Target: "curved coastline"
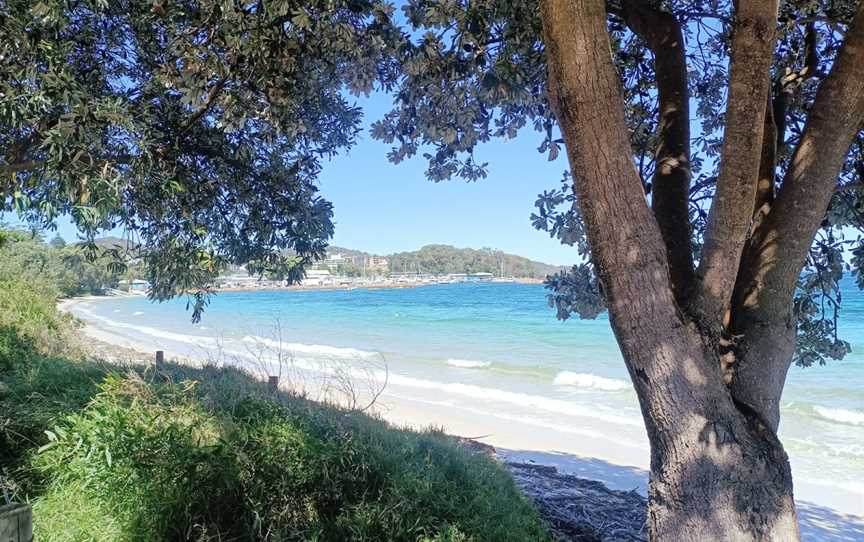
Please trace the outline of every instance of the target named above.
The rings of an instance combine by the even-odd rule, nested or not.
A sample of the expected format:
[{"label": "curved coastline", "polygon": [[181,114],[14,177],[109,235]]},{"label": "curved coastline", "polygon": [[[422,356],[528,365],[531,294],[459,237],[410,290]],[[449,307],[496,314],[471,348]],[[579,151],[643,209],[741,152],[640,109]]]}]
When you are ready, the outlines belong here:
[{"label": "curved coastline", "polygon": [[[598,424],[581,426],[570,423],[551,424],[532,415],[531,410],[537,407],[524,397],[504,395],[502,399],[525,403],[525,411],[517,414],[497,412],[485,406],[483,401],[501,401],[503,396],[485,391],[486,397],[475,397],[478,390],[445,382],[432,383],[400,374],[397,367],[391,367],[388,385],[374,407],[375,412],[392,423],[417,427],[433,426],[442,428],[452,434],[471,437],[495,447],[507,458],[556,466],[563,472],[602,481],[614,489],[636,489],[644,494],[647,486],[647,448],[623,445],[610,436],[610,424],[620,427],[614,420],[607,419]],[[60,309],[75,315],[85,323],[81,331],[108,352],[112,345],[137,351],[141,359],[151,358],[155,349],[164,350],[170,358],[183,358],[190,363],[202,363],[207,357],[191,355],[189,350],[183,347],[171,348],[171,341],[156,341],[129,333],[130,330],[90,318],[79,309],[85,304],[113,299],[102,297],[88,297],[64,300],[58,305]],[[823,509],[853,526],[859,523],[864,533],[864,498],[860,488],[833,486],[818,480],[809,480],[798,477],[796,481],[796,496],[804,501],[818,502],[825,507],[804,503],[808,510]],[[574,371],[565,378],[577,387],[582,383],[598,383],[601,390],[612,393],[621,386],[602,377],[593,378]],[[454,371],[481,372],[488,368],[485,361],[455,358]],[[466,404],[466,398],[471,398],[472,404]],[[552,410],[560,406],[552,402]]]}]

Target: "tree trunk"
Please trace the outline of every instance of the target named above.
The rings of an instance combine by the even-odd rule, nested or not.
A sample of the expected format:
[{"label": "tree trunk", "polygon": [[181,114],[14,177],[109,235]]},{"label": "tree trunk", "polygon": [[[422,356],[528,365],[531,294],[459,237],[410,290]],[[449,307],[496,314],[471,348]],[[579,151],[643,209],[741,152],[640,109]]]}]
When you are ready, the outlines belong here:
[{"label": "tree trunk", "polygon": [[[649,533],[652,540],[761,540],[792,542],[799,538],[792,493],[792,482],[788,460],[774,432],[745,405],[736,405],[721,373],[719,346],[714,335],[706,337],[681,309],[672,290],[666,247],[659,227],[647,203],[631,155],[618,78],[611,60],[604,1],[600,0],[541,0],[541,10],[547,59],[550,101],[565,140],[577,198],[585,224],[593,262],[607,299],[611,323],[635,388],[651,445],[651,477],[649,503]],[[748,217],[754,197],[747,198]]]},{"label": "tree trunk", "polygon": [[[718,370],[702,387],[694,390],[690,408],[667,417],[670,424],[648,432],[651,445],[651,473],[648,514],[649,532],[652,540],[675,540],[794,541],[799,539],[788,458],[774,432],[763,425],[759,419],[738,409],[720,383],[720,375]],[[670,402],[667,390],[657,386],[647,386],[639,391],[640,400],[647,405]]]},{"label": "tree trunk", "polygon": [[[664,449],[652,448],[652,470],[648,512],[649,532],[652,540],[772,541],[785,542],[800,540],[794,505],[791,474],[787,458],[779,442],[762,439],[739,443],[732,434],[719,433],[704,440],[694,440],[682,455]],[[714,420],[714,427],[723,427],[731,420]],[[723,457],[722,464],[715,461],[717,456]]]}]

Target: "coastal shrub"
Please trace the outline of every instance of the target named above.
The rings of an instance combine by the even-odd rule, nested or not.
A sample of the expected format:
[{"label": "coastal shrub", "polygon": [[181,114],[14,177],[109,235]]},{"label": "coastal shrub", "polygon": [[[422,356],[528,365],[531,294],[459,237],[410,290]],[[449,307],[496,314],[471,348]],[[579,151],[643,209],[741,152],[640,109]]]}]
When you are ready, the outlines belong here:
[{"label": "coastal shrub", "polygon": [[[169,384],[147,372],[107,373],[95,394],[91,386],[83,394],[91,397],[83,408],[69,413],[45,429],[40,453],[34,454],[28,466],[33,477],[47,482],[33,498],[38,540],[223,540],[412,541],[445,542],[549,540],[533,508],[518,492],[508,474],[490,459],[472,454],[438,431],[416,432],[394,428],[375,418],[284,394],[276,401],[266,396],[262,386],[236,369],[169,368]],[[223,402],[225,381],[244,381],[245,393],[256,387],[260,392]],[[213,397],[212,378],[219,380],[220,395]]]},{"label": "coastal shrub", "polygon": [[108,372],[104,364],[86,361],[72,361],[63,358],[45,357],[29,349],[26,353],[28,363],[16,363],[10,371],[0,375],[0,465],[4,470],[0,472],[7,486],[20,498],[39,493],[44,481],[36,472],[26,467],[26,461],[46,439],[45,431],[53,427],[66,416],[82,410],[98,391],[98,385]]},{"label": "coastal shrub", "polygon": [[6,355],[6,363],[14,363],[16,355],[23,359],[28,357],[25,350],[37,350],[41,353],[51,355],[68,351],[71,337],[70,332],[74,327],[72,317],[58,311],[56,307],[57,295],[52,286],[36,277],[24,279],[20,277],[0,276],[0,328],[3,332],[3,339],[0,339],[0,356]]},{"label": "coastal shrub", "polygon": [[71,320],[56,311],[56,295],[49,285],[0,276],[0,480],[16,500],[32,502],[38,541],[258,540],[464,542],[549,540],[535,510],[517,491],[509,475],[490,459],[473,454],[439,431],[416,432],[395,428],[373,417],[285,394],[271,396],[263,384],[237,368],[212,366],[201,368],[168,364],[160,375],[142,367],[122,367],[65,354],[72,336]]},{"label": "coastal shrub", "polygon": [[14,365],[23,361],[29,360],[33,353],[33,347],[29,340],[20,336],[16,328],[11,325],[0,326],[0,375],[10,371]]}]

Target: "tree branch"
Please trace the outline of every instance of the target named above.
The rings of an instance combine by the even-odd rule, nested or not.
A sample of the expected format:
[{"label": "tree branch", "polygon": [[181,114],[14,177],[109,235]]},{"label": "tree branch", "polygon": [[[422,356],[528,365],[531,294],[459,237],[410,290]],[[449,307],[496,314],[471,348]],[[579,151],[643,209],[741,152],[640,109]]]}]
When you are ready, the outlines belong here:
[{"label": "tree branch", "polygon": [[730,301],[743,248],[750,231],[760,164],[765,109],[770,83],[767,76],[773,55],[778,7],[778,0],[738,0],[731,44],[731,68],[725,132],[716,191],[709,213],[704,246],[697,274],[700,283],[691,309],[700,321],[704,331],[718,334],[724,323],[724,316]]},{"label": "tree branch", "polygon": [[689,211],[690,155],[689,104],[686,55],[681,27],[675,16],[641,0],[622,0],[620,14],[629,28],[647,44],[654,56],[654,70],[656,75],[659,107],[658,144],[655,153],[655,165],[652,193],[652,207],[667,249],[672,287],[677,301],[682,307],[691,288],[694,276]]},{"label": "tree branch", "polygon": [[[701,341],[685,323],[674,297],[669,279],[667,251],[656,220],[647,203],[639,176],[634,165],[620,82],[611,58],[603,0],[541,0],[544,43],[546,49],[549,99],[565,140],[578,203],[585,225],[593,263],[605,295],[613,329],[631,374],[642,375],[632,379],[640,396],[646,397],[659,380],[671,387],[688,388],[682,371],[669,371],[669,366],[681,367],[682,359],[689,359],[696,371],[717,369],[701,366],[703,347]],[[686,410],[692,406],[685,397],[674,405],[651,404],[648,408],[661,409],[644,414],[650,425],[661,419],[672,419],[665,408]],[[673,361],[671,352],[685,352]]]},{"label": "tree branch", "polygon": [[765,118],[764,134],[762,140],[762,151],[753,215],[754,219],[753,230],[759,227],[763,217],[769,213],[775,195],[776,173],[777,164],[786,142],[786,120],[788,107],[795,94],[803,85],[805,81],[817,73],[818,66],[817,35],[815,25],[812,21],[806,25],[803,47],[805,61],[803,67],[796,71],[787,67],[785,72],[776,83],[776,95],[769,94]]},{"label": "tree branch", "polygon": [[779,130],[776,115],[785,116],[785,108],[778,111],[776,105],[778,101],[768,94],[764,119],[764,129],[763,133],[760,164],[756,191],[756,195],[752,213],[754,221],[754,225],[759,222],[761,216],[766,215],[774,198],[775,182],[778,149],[783,136],[779,134]]},{"label": "tree branch", "polygon": [[[813,238],[821,225],[851,143],[864,124],[864,3],[862,3],[830,73],[820,87],[807,120],[803,134],[795,150],[772,209],[751,243],[750,269],[743,269],[756,284],[748,284],[748,299],[741,301],[746,307],[767,302],[766,294],[771,290],[770,296],[785,306],[792,294],[801,268]],[[779,308],[773,302],[767,304]]]},{"label": "tree branch", "polygon": [[[96,158],[95,160],[90,154],[84,153],[75,157],[70,161],[88,166],[93,166],[98,163],[128,164],[139,157],[132,155],[119,155]],[[23,171],[30,171],[44,167],[47,163],[43,160],[28,160],[5,165],[0,165],[0,177]]]},{"label": "tree branch", "polygon": [[201,119],[210,109],[227,82],[227,76],[219,79],[209,91],[206,101],[199,110],[195,112],[185,125],[181,128],[180,132],[181,134],[185,132]]},{"label": "tree branch", "polygon": [[732,328],[734,333],[742,336],[739,365],[736,370],[731,389],[736,400],[753,408],[776,429],[779,418],[778,404],[795,344],[796,323],[792,308],[793,298],[798,279],[814,238],[822,223],[851,144],[864,122],[864,3],[861,3],[830,73],[819,88],[803,132],[772,208],[752,237],[743,258],[735,294]]},{"label": "tree branch", "polygon": [[0,165],[0,177],[4,177],[19,172],[32,170],[43,166],[44,162],[40,160],[28,160],[5,165]]}]

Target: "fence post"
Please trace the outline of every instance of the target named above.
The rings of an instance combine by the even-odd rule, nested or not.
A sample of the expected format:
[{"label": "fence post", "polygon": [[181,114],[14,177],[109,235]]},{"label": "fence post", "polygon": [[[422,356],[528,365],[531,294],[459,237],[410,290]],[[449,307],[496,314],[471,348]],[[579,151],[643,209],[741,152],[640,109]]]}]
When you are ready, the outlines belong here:
[{"label": "fence post", "polygon": [[268,383],[269,391],[275,394],[278,390],[279,382],[279,377],[277,376],[269,376],[268,379]]},{"label": "fence post", "polygon": [[155,358],[155,362],[157,370],[161,370],[163,368],[164,360],[164,351],[158,350],[156,353]]},{"label": "fence post", "polygon": [[8,504],[0,506],[0,539],[4,542],[32,542],[33,538],[32,529],[32,512],[29,505],[21,504]]}]

